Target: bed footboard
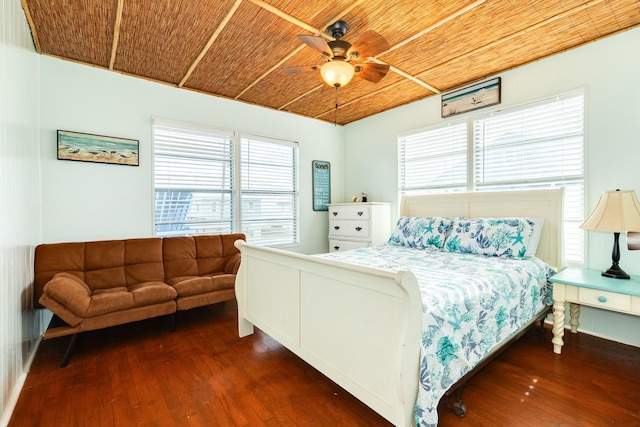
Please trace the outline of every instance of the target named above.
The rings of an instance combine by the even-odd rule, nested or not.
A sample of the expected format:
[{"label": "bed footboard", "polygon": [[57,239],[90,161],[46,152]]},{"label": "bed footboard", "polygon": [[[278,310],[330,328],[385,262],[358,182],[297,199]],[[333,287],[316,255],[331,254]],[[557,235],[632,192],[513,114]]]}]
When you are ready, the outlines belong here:
[{"label": "bed footboard", "polygon": [[237,240],[236,245],[242,253],[242,260],[236,281],[239,333],[241,337],[252,334],[255,325],[398,427],[415,425],[413,412],[418,388],[422,305],[417,282],[413,273],[403,271],[394,273],[327,260],[322,258],[256,246]]}]

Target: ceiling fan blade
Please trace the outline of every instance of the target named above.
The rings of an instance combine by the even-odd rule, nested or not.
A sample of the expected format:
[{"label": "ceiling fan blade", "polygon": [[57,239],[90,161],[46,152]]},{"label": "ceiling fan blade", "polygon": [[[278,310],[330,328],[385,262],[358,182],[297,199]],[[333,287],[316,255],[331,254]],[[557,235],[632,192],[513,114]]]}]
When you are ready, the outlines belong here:
[{"label": "ceiling fan blade", "polygon": [[309,46],[317,50],[322,53],[322,54],[331,58],[334,55],[327,42],[324,38],[320,36],[310,35],[297,35],[301,40]]},{"label": "ceiling fan blade", "polygon": [[389,49],[389,45],[385,38],[373,30],[369,30],[364,33],[362,37],[355,42],[347,54],[348,59],[352,53],[357,52],[359,58],[363,60],[369,57],[374,56]]},{"label": "ceiling fan blade", "polygon": [[387,73],[390,67],[390,66],[386,64],[370,63],[363,63],[354,65],[355,71],[355,75],[359,77],[374,83],[378,83]]},{"label": "ceiling fan blade", "polygon": [[289,74],[295,74],[305,72],[315,71],[319,69],[319,67],[314,65],[315,66],[300,66],[286,67],[282,68],[282,72]]}]

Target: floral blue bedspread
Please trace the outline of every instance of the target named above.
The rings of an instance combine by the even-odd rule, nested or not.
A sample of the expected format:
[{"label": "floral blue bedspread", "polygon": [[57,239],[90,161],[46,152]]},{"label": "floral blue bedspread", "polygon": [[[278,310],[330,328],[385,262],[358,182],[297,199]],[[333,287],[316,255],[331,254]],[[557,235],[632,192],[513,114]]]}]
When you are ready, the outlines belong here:
[{"label": "floral blue bedspread", "polygon": [[547,279],[554,272],[547,264],[537,258],[515,259],[446,252],[428,249],[420,250],[386,244],[381,246],[319,255],[325,258],[391,271],[407,270],[414,273],[418,281],[422,297],[423,313],[420,382],[415,412],[417,426],[436,426],[438,421],[437,407],[439,401],[449,388],[476,365],[496,345],[509,337],[539,313],[547,305],[551,304],[551,289]]}]

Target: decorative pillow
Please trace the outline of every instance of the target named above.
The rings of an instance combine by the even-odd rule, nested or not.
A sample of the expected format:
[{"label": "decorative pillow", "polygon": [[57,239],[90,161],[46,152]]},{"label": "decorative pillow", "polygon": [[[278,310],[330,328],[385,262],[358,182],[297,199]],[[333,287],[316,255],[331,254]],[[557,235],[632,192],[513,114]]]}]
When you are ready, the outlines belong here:
[{"label": "decorative pillow", "polygon": [[401,217],[387,243],[399,246],[403,246],[420,249],[424,249],[428,247],[442,248],[453,224],[453,220],[449,218],[437,217]]},{"label": "decorative pillow", "polygon": [[544,223],[544,218],[526,218],[526,220],[532,227],[532,233],[530,237],[529,242],[527,246],[526,256],[529,257],[535,256],[541,238],[542,230]]},{"label": "decorative pillow", "polygon": [[450,252],[455,252],[477,254],[492,256],[514,258],[525,258],[527,251],[527,247],[533,228],[531,222],[524,218],[478,218],[472,219],[456,218],[452,227],[452,231],[445,245],[445,249]]}]

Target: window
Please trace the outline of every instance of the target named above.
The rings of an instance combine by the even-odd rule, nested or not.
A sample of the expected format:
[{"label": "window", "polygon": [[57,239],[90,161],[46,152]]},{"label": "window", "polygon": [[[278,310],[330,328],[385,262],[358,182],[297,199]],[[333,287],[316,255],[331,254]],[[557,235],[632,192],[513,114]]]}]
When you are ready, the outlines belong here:
[{"label": "window", "polygon": [[465,122],[441,127],[430,128],[416,133],[404,135],[399,138],[399,163],[401,193],[423,191],[421,192],[466,191],[467,185],[467,126]]},{"label": "window", "polygon": [[156,120],[153,127],[154,141],[155,211],[155,235],[161,237],[200,234],[215,234],[228,233],[234,231],[233,188],[234,166],[233,162],[234,144],[233,133],[201,128],[190,127],[180,124]]},{"label": "window", "polygon": [[[564,220],[565,246],[565,261],[579,266],[584,263],[584,233],[579,227],[583,219],[584,207],[584,96],[582,92],[576,92],[509,109],[480,116],[471,117],[464,123],[435,127],[399,137],[400,189],[402,194],[419,191],[437,192],[452,191],[492,191],[531,188],[565,187]],[[448,179],[455,175],[453,167],[465,178]],[[447,152],[441,147],[449,147]],[[424,168],[434,169],[427,172]]]},{"label": "window", "polygon": [[219,234],[240,231],[245,233],[249,242],[258,244],[273,245],[298,243],[298,219],[297,144],[206,127],[160,119],[153,120],[154,151],[155,235],[159,237],[201,234]]},{"label": "window", "polygon": [[249,241],[267,245],[287,244],[297,242],[298,209],[297,178],[297,151],[296,144],[248,135],[241,135],[241,213],[242,229]]}]

